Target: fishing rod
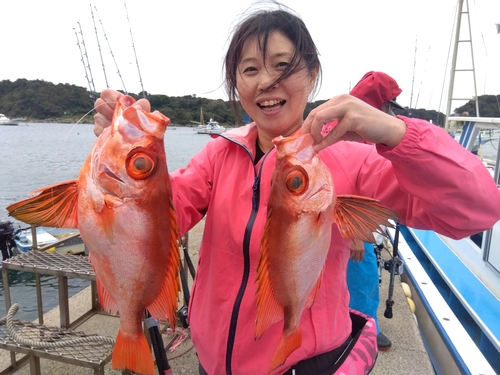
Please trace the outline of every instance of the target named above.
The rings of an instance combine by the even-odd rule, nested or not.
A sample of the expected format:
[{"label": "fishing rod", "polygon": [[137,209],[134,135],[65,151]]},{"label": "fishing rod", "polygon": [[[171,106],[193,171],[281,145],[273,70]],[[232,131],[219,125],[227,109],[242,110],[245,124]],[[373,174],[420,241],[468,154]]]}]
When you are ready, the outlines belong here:
[{"label": "fishing rod", "polygon": [[164,345],[163,340],[159,328],[160,324],[159,320],[153,319],[148,311],[146,309],[145,318],[145,322],[149,332],[153,349],[155,356],[157,368],[160,375],[168,375],[173,374],[173,370],[169,364]]},{"label": "fishing rod", "polygon": [[132,32],[127,8],[126,1],[124,0],[124,3],[126,14],[129,27],[130,34],[132,42],[132,45],[135,57],[137,69],[138,69],[139,78],[141,86],[143,97],[146,98],[146,94],[143,87],[143,84],[141,75],[139,65],[137,56],[134,42]]},{"label": "fishing rod", "polygon": [[84,53],[83,54],[87,62],[86,70],[87,68],[90,76],[91,89],[91,93],[94,94],[96,93],[94,82],[91,70],[87,52],[85,44],[82,30],[81,25],[79,22],[77,22],[79,26],[80,30],[81,39]]},{"label": "fishing rod", "polygon": [[398,254],[399,235],[400,229],[400,224],[396,222],[396,226],[394,239],[391,238],[390,233],[386,231],[388,235],[392,240],[392,245],[393,249],[392,254],[392,258],[383,262],[383,268],[390,272],[390,277],[388,293],[388,297],[386,301],[386,309],[383,316],[389,319],[393,317],[392,307],[394,304],[393,296],[395,276],[403,273],[403,262],[400,258]]},{"label": "fishing rod", "polygon": [[[153,350],[155,354],[156,362],[159,374],[166,375],[173,374],[173,370],[169,364],[160,330],[159,331],[160,322],[152,318],[148,310],[146,311],[145,318],[145,322],[150,334]],[[180,275],[185,302],[186,305],[176,313],[184,328],[188,328],[189,326],[187,316],[187,306],[189,302],[190,296],[186,272],[182,266],[182,262],[181,260]],[[188,234],[182,237],[179,245],[183,248],[184,258],[191,274],[194,280],[195,274],[195,269],[191,259],[187,250]]]},{"label": "fishing rod", "polygon": [[86,68],[83,56],[82,50],[80,45],[80,41],[78,35],[78,34],[75,28],[72,29],[75,31],[75,35],[77,40],[77,45],[79,49],[81,57],[82,65],[83,63],[85,73],[85,77],[87,81],[89,88],[90,93],[90,97],[93,101],[95,99],[94,92],[93,92],[91,83],[87,73],[87,68]]},{"label": "fishing rod", "polygon": [[128,95],[124,82],[119,69],[114,55],[112,51],[111,46],[104,29],[103,24],[101,20],[96,6],[94,4],[94,8],[103,32],[104,38],[105,38],[107,43],[116,68],[118,76],[119,76],[122,83],[124,94]]},{"label": "fishing rod", "polygon": [[106,87],[109,88],[109,86],[107,78],[105,69],[105,65],[103,59],[100,43],[96,26],[95,21],[94,14],[92,10],[92,6],[90,3],[90,10],[92,17],[92,19],[96,36],[97,42],[98,47],[102,65],[104,76],[106,84]]},{"label": "fishing rod", "polygon": [[[184,329],[189,327],[188,317],[187,319],[188,306],[190,298],[189,288],[187,280],[187,269],[183,268],[181,262],[180,275],[185,305],[176,313],[183,326]],[[194,280],[196,273],[195,268],[189,254],[187,249],[188,245],[188,233],[181,238],[180,245],[183,251],[184,259],[191,275],[192,279]]]}]

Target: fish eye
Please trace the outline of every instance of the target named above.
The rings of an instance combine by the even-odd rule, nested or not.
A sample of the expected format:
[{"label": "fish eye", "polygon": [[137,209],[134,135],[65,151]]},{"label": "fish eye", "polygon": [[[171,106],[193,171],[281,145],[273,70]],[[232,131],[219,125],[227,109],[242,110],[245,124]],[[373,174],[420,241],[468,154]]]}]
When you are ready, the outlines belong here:
[{"label": "fish eye", "polygon": [[154,158],[144,152],[139,151],[129,155],[126,161],[126,169],[129,176],[135,179],[141,180],[146,178],[150,176],[154,172],[156,164]]},{"label": "fish eye", "polygon": [[306,173],[301,169],[294,169],[287,175],[285,183],[288,190],[293,193],[300,194],[306,190],[308,185],[308,181]]}]

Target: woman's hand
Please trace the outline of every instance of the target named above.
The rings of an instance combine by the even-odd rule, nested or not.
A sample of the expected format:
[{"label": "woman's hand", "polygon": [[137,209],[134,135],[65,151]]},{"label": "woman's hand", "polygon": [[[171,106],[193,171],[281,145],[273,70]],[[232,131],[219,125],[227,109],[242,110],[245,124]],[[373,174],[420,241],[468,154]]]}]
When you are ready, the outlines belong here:
[{"label": "woman's hand", "polygon": [[[96,136],[99,136],[105,128],[109,126],[111,123],[115,107],[117,103],[119,98],[124,95],[117,91],[110,89],[106,89],[102,91],[100,98],[96,100],[94,107],[97,112],[94,116],[94,132]],[[141,107],[144,111],[150,112],[150,104],[148,100],[144,99],[140,99],[133,105]]]},{"label": "woman's hand", "polygon": [[[395,117],[389,115],[350,95],[344,94],[333,98],[311,111],[301,127],[301,133],[311,133],[316,142],[314,149],[318,151],[341,140],[376,143],[380,143],[392,148],[397,146],[403,138],[406,132],[406,126],[403,121]],[[338,121],[332,128],[329,133],[323,136],[321,133],[324,125],[335,121]]]},{"label": "woman's hand", "polygon": [[358,240],[354,240],[350,247],[350,258],[355,262],[362,261],[364,258],[364,244],[362,241]]}]

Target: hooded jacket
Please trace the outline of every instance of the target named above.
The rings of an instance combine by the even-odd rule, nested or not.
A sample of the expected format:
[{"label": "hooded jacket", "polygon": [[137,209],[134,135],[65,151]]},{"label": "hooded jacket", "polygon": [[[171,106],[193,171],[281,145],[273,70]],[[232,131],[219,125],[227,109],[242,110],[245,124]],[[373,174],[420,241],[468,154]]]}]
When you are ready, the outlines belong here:
[{"label": "hooded jacket", "polygon": [[381,72],[373,71],[366,73],[350,92],[350,95],[354,96],[364,101],[380,111],[385,103],[390,102],[398,108],[403,109],[400,105],[395,102],[395,100],[402,91],[395,80],[385,73]]},{"label": "hooded jacket", "polygon": [[[206,216],[206,221],[188,313],[192,336],[201,364],[209,375],[233,374],[238,375],[266,373],[282,330],[282,321],[267,329],[259,340],[254,339],[256,313],[256,272],[259,259],[259,248],[266,218],[267,204],[277,154],[273,148],[254,166],[257,131],[255,123],[229,131],[212,141],[193,157],[187,167],[171,174],[175,205],[178,215],[181,234],[185,233]],[[415,228],[430,229],[453,238],[461,238],[491,227],[500,217],[500,193],[489,173],[479,159],[463,148],[441,129],[422,120],[399,117],[407,124],[407,132],[401,143],[394,148],[341,141],[321,151],[321,158],[331,171],[337,194],[352,194],[375,198],[398,213],[401,223]],[[332,238],[322,283],[312,308],[303,312],[301,320],[303,342],[273,374],[281,374],[299,361],[331,350],[341,345],[350,334],[351,326],[348,308],[349,296],[346,284],[346,272],[350,241],[342,238],[336,225],[332,222]]]}]

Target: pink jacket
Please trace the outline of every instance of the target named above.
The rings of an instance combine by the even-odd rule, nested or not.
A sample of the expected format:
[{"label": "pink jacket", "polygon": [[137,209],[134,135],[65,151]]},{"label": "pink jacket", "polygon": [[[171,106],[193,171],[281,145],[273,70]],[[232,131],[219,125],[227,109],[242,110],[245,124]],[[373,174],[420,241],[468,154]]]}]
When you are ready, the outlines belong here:
[{"label": "pink jacket", "polygon": [[[254,340],[256,312],[256,273],[259,256],[259,247],[266,218],[266,210],[275,162],[275,150],[271,150],[255,167],[253,161],[257,133],[255,123],[230,131],[210,142],[192,159],[187,167],[172,173],[171,177],[181,233],[188,231],[206,215],[205,229],[201,245],[198,267],[189,307],[189,321],[192,331],[192,337],[201,363],[209,375],[234,374],[265,374],[277,344],[283,324],[277,323],[265,332],[260,340]],[[340,142],[322,151],[321,157],[331,170],[337,194],[352,194],[376,198],[399,213],[401,223],[416,228],[431,229],[453,238],[461,238],[492,227],[500,217],[500,193],[489,173],[478,158],[463,148],[443,130],[422,120],[400,117],[407,125],[407,132],[402,142],[392,150],[386,147],[346,142]],[[350,241],[341,238],[337,226],[333,223],[331,245],[321,286],[313,307],[302,314],[301,324],[303,335],[303,345],[291,354],[284,365],[275,370],[272,374],[280,374],[299,361],[336,348],[345,341],[351,330],[348,306],[349,296],[346,284],[346,273]]]}]

